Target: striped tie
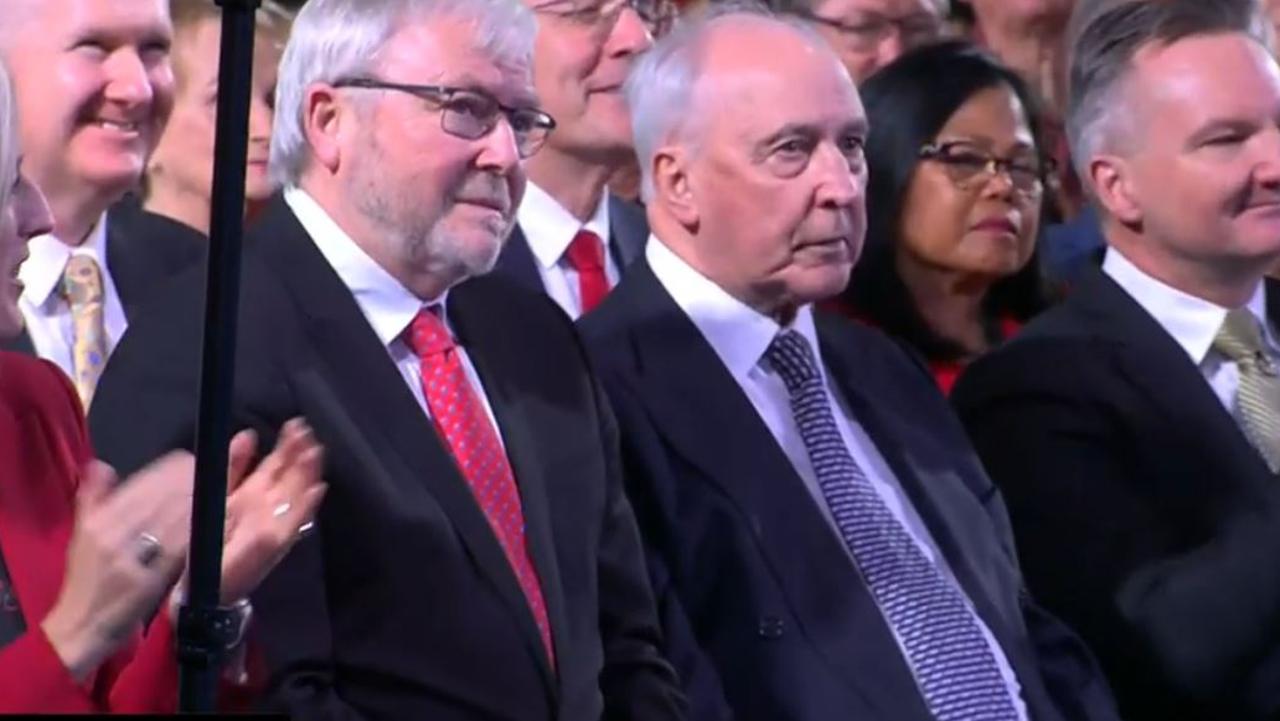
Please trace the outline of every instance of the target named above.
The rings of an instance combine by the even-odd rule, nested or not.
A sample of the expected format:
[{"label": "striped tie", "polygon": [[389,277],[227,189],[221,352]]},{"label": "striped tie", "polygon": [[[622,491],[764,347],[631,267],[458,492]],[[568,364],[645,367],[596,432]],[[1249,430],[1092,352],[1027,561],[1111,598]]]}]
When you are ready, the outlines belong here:
[{"label": "striped tie", "polygon": [[880,609],[897,635],[926,704],[938,721],[1016,721],[1019,717],[990,647],[959,590],[927,559],[901,524],[897,521],[849,453],[841,437],[809,342],[796,331],[784,331],[775,338],[764,358],[787,385],[792,410],[825,499],[840,532]]},{"label": "striped tie", "polygon": [[1280,471],[1280,378],[1275,367],[1266,354],[1260,328],[1253,315],[1246,309],[1241,308],[1228,313],[1213,342],[1213,347],[1236,363],[1239,370],[1239,384],[1234,407],[1234,413],[1248,440],[1259,452],[1274,474]]}]

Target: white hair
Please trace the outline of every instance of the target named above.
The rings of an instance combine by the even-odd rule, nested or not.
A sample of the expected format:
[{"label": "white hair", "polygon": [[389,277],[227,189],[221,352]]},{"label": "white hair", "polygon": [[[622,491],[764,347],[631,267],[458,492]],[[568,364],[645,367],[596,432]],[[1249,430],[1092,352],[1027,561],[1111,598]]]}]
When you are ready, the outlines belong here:
[{"label": "white hair", "polygon": [[0,59],[0,209],[5,209],[12,200],[11,193],[17,179],[17,158],[19,149],[17,125],[17,104],[11,74],[6,63]]},{"label": "white hair", "polygon": [[809,24],[785,13],[777,13],[758,3],[729,1],[715,3],[702,15],[677,25],[674,30],[662,38],[635,63],[627,79],[624,90],[630,111],[635,150],[641,172],[641,197],[647,201],[653,196],[652,161],[661,146],[677,140],[689,145],[692,139],[690,119],[699,119],[704,115],[694,109],[695,92],[705,45],[710,34],[723,24],[745,18],[755,18],[793,30],[824,52],[830,52],[829,47]]},{"label": "white hair", "polygon": [[298,14],[280,63],[276,93],[276,110],[270,150],[271,178],[281,185],[296,185],[311,155],[304,129],[303,104],[307,88],[315,83],[330,83],[374,70],[379,60],[381,48],[406,24],[444,17],[462,18],[472,22],[476,45],[501,65],[527,66],[531,64],[532,46],[536,28],[533,15],[519,0],[309,0]]}]

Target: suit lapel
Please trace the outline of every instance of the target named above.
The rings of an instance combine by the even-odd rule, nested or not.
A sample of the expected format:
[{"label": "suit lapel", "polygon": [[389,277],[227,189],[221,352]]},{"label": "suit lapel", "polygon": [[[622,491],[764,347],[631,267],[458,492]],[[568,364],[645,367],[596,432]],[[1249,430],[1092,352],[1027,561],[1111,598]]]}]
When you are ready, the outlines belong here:
[{"label": "suit lapel", "polygon": [[[1173,337],[1124,290],[1102,271],[1096,270],[1090,274],[1068,301],[1081,315],[1086,326],[1095,332],[1100,347],[1111,347],[1116,372],[1153,407],[1151,417],[1162,418],[1188,446],[1217,449],[1213,456],[1218,466],[1213,474],[1192,487],[1176,487],[1165,483],[1158,491],[1167,502],[1175,502],[1201,516],[1207,507],[1205,499],[1224,499],[1234,495],[1224,492],[1222,483],[1244,484],[1249,493],[1274,484],[1275,478],[1205,379],[1200,369]],[[1176,475],[1186,478],[1190,475],[1184,472]],[[1270,308],[1276,307],[1269,297]],[[1258,479],[1255,485],[1247,479]]]},{"label": "suit lapel", "polygon": [[632,263],[642,255],[649,234],[649,230],[643,209],[613,195],[608,195],[611,234],[610,251],[621,274],[625,274]]},{"label": "suit lapel", "polygon": [[[556,556],[545,474],[545,439],[536,437],[534,429],[555,427],[554,421],[544,421],[527,398],[527,389],[538,385],[538,378],[523,375],[536,370],[523,363],[511,363],[510,359],[522,359],[522,349],[510,343],[510,337],[491,319],[504,309],[487,307],[480,284],[465,284],[455,289],[450,298],[450,316],[462,344],[482,381],[499,428],[520,496],[525,523],[527,548],[541,584],[554,643],[557,648],[569,648],[569,640],[563,636],[567,627],[567,609]],[[520,619],[550,685],[555,686],[553,674],[528,604],[513,575],[508,573],[518,600]]]},{"label": "suit lapel", "polygon": [[731,501],[746,524],[753,528],[760,551],[771,568],[805,636],[831,668],[880,718],[927,719],[922,699],[881,614],[858,575],[849,556],[757,412],[702,335],[661,286],[643,258],[633,265],[630,278],[619,290],[633,306],[630,327],[640,370],[638,396],[644,400],[657,428],[675,452],[695,466]]},{"label": "suit lapel", "polygon": [[[1000,586],[1000,572],[1013,562],[1002,547],[992,542],[987,514],[959,474],[964,472],[965,448],[941,447],[931,431],[900,415],[894,405],[872,397],[877,373],[866,367],[856,347],[842,340],[825,317],[818,317],[823,360],[854,416],[889,466],[965,594],[1012,661],[1022,647],[1013,632],[1020,624],[1020,608],[1000,605],[1000,600],[1016,600],[1017,585]],[[1023,658],[1022,670],[1035,672],[1034,660]]]},{"label": "suit lapel", "polygon": [[[345,285],[321,255],[294,216],[281,201],[262,223],[270,235],[257,244],[268,264],[297,301],[315,357],[333,381],[330,386],[360,428],[371,431],[371,442],[378,454],[392,454],[401,459],[412,475],[408,478],[396,477],[399,482],[424,485],[451,521],[469,554],[511,609],[526,637],[526,644],[539,666],[553,698],[557,687],[526,600],[507,558],[468,484],[396,368]],[[492,381],[484,377],[487,390],[492,391]],[[510,404],[495,404],[495,411]]]},{"label": "suit lapel", "polygon": [[493,271],[501,274],[528,289],[538,293],[545,293],[537,261],[519,224],[514,227],[497,260]]}]

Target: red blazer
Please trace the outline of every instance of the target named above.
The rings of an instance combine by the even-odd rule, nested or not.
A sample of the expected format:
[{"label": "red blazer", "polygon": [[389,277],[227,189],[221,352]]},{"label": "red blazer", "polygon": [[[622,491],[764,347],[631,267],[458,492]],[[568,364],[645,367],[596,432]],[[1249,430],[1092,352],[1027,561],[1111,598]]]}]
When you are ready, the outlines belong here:
[{"label": "red blazer", "polygon": [[38,625],[56,601],[64,571],[66,553],[74,521],[74,499],[82,468],[92,455],[81,406],[72,386],[56,366],[27,356],[0,351],[0,546],[26,623],[28,632],[0,651],[0,713],[75,713],[79,712],[168,713],[176,712],[177,682],[173,629],[167,613],[158,614],[145,635],[136,636],[81,684],[73,680]]}]

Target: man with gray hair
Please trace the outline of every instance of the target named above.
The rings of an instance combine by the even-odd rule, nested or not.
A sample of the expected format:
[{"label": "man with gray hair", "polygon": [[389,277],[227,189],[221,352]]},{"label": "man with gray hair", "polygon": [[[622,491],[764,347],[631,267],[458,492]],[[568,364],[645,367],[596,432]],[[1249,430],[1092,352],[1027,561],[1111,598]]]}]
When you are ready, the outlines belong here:
[{"label": "man with gray hair", "polygon": [[999,721],[1115,720],[1108,693],[1084,645],[1025,597],[1002,506],[930,375],[878,332],[814,311],[813,304],[842,291],[864,240],[867,122],[857,90],[835,54],[807,24],[746,8],[728,8],[675,31],[640,62],[627,84],[653,234],[644,253],[608,300],[578,324],[620,422],[628,487],[641,522],[671,658],[685,677],[694,718],[752,721]]},{"label": "man with gray hair", "polygon": [[88,406],[107,359],[127,327],[128,319],[155,286],[202,257],[205,244],[187,236],[152,238],[130,227],[131,213],[107,210],[139,183],[146,163],[171,113],[174,89],[169,53],[172,31],[166,0],[0,0],[0,50],[10,65],[21,112],[21,133],[25,172],[47,197],[54,219],[53,232],[33,238],[18,278],[24,287],[19,302],[26,326],[22,334],[2,347],[41,356],[57,365],[72,379],[83,405]]},{"label": "man with gray hair", "polygon": [[1280,718],[1280,575],[1273,570],[1280,550],[1280,342],[1280,288],[1263,277],[1280,259],[1280,69],[1272,56],[1256,0],[1084,0],[1072,57],[1068,126],[1077,166],[1101,210],[1108,247],[1102,267],[1081,279],[1066,302],[1029,326],[1011,344],[971,366],[952,396],[989,471],[1007,497],[1030,591],[1092,643],[1130,721],[1260,720]]},{"label": "man with gray hair", "polygon": [[[326,449],[329,510],[255,597],[259,637],[271,674],[267,705],[299,719],[429,719],[433,721],[672,721],[683,718],[683,700],[672,670],[659,653],[660,637],[633,516],[619,479],[615,429],[568,321],[549,299],[490,278],[461,282],[490,270],[508,234],[526,184],[521,161],[537,151],[555,124],[539,107],[529,77],[533,18],[517,0],[310,0],[297,18],[280,69],[272,163],[286,190],[249,233],[243,278],[233,423],[267,434],[287,417],[306,415]],[[102,382],[90,422],[102,455],[126,470],[193,438],[202,278],[193,273],[179,280],[133,324]]]}]

